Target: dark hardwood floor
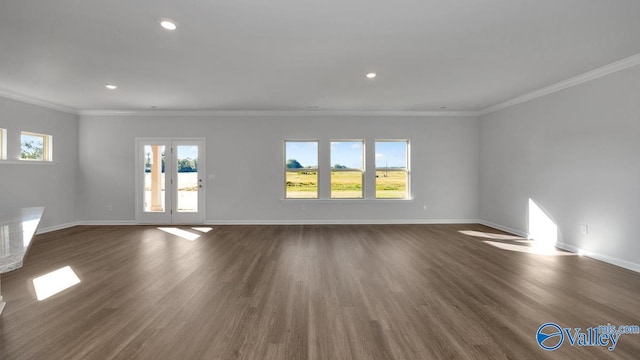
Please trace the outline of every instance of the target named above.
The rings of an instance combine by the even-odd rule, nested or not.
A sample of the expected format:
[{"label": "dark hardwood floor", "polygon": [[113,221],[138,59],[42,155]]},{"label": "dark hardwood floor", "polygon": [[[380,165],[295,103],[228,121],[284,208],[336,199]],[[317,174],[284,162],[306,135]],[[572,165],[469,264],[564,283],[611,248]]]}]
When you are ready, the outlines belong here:
[{"label": "dark hardwood floor", "polygon": [[[564,327],[585,328],[610,323],[616,325],[637,325],[640,321],[640,274],[584,257],[562,254],[544,255],[527,253],[528,242],[480,225],[307,225],[303,226],[215,226],[206,234],[185,226],[179,228],[201,236],[192,242],[150,226],[80,226],[37,236],[23,268],[2,276],[2,291],[8,304],[0,319],[0,359],[446,359],[632,359],[640,357],[640,335],[622,335],[614,351],[601,347],[571,347],[567,341],[553,353],[539,348],[534,335],[541,324],[552,321]],[[82,282],[45,300],[36,301],[32,279],[65,266],[70,266]]]}]

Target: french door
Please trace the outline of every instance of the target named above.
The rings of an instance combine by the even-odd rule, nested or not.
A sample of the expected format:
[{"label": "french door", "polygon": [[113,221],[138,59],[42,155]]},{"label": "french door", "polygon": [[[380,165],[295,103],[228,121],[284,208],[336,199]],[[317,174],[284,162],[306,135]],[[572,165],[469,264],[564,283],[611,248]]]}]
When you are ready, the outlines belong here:
[{"label": "french door", "polygon": [[159,224],[202,224],[204,220],[204,180],[204,139],[136,139],[136,218],[138,223]]}]

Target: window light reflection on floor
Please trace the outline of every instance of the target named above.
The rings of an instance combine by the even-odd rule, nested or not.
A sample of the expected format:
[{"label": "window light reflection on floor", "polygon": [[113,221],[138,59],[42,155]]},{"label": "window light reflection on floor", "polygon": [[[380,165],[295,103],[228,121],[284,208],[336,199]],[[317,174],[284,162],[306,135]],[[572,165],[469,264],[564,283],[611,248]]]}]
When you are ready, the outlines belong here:
[{"label": "window light reflection on floor", "polygon": [[194,241],[200,237],[200,235],[184,230],[174,227],[158,227],[158,229],[165,232],[179,237],[186,240],[190,241]]},{"label": "window light reflection on floor", "polygon": [[533,243],[531,246],[514,244],[502,242],[494,241],[482,241],[485,243],[500,249],[505,250],[526,253],[540,255],[565,256],[572,256],[576,254],[570,252],[559,250],[555,248],[551,247],[545,247],[535,246]]},{"label": "window light reflection on floor", "polygon": [[69,265],[64,267],[33,279],[32,281],[36,294],[37,301],[42,301],[75,285],[81,282]]},{"label": "window light reflection on floor", "polygon": [[211,231],[213,229],[210,227],[192,227],[191,229],[204,233],[207,233]]},{"label": "window light reflection on floor", "polygon": [[510,240],[522,242],[527,242],[524,238],[518,236],[502,234],[494,233],[484,232],[469,230],[460,230],[459,232],[466,235],[477,237],[493,239],[502,240]]}]

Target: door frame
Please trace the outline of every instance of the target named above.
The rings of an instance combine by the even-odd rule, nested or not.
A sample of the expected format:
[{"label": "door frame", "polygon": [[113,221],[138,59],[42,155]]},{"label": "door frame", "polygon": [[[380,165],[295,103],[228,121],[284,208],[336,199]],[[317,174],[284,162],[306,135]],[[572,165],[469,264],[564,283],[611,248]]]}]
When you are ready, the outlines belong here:
[{"label": "door frame", "polygon": [[[135,214],[136,223],[141,224],[170,225],[199,225],[204,224],[206,217],[206,144],[205,138],[141,137],[136,137],[134,142],[135,150],[134,178]],[[177,178],[175,184],[171,181],[177,174],[177,168],[174,163],[176,154],[173,151],[173,142],[190,142],[188,141],[199,142],[200,147],[198,153],[198,175],[201,180],[198,197],[198,214],[201,214],[199,221],[191,222],[184,222],[178,221],[174,215],[177,203],[176,200],[178,195],[176,189],[173,187],[177,185]],[[165,157],[165,201],[165,207],[166,211],[163,213],[147,213],[143,211],[144,199],[145,194],[142,190],[144,169],[144,152],[142,146],[151,144],[166,145],[165,151],[171,149],[170,155]],[[169,186],[171,186],[170,196],[167,195]]]}]

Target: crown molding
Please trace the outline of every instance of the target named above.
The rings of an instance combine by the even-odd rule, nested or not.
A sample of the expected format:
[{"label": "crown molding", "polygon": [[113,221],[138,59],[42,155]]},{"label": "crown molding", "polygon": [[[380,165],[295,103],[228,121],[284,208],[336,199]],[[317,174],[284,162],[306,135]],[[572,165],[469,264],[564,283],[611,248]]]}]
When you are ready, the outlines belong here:
[{"label": "crown molding", "polygon": [[231,117],[235,116],[256,117],[285,117],[289,116],[304,117],[340,116],[389,117],[475,117],[488,114],[547,95],[620,71],[640,65],[640,53],[571,78],[523,95],[477,111],[401,111],[383,110],[377,111],[373,110],[363,111],[337,110],[192,110],[83,110],[42,100],[0,89],[0,97],[80,116],[151,116],[155,117],[166,116],[174,117],[179,116],[200,116]]},{"label": "crown molding", "polygon": [[46,108],[67,113],[71,114],[78,115],[78,109],[46,101],[15,93],[0,89],[0,97],[1,97],[21,102]]},{"label": "crown molding", "polygon": [[230,110],[232,111],[214,110],[81,110],[77,113],[82,116],[143,116],[162,117],[196,116],[235,117],[235,116],[254,117],[287,117],[294,116],[298,117],[311,116],[317,117],[328,116],[382,116],[387,117],[391,116],[396,117],[453,117],[478,116],[478,111],[371,111],[311,110],[296,111],[298,110],[282,111],[274,110],[262,111]]},{"label": "crown molding", "polygon": [[640,65],[640,54],[637,54],[623,59],[593,70],[571,78],[529,93],[512,99],[483,109],[478,112],[479,116],[491,113],[522,103],[571,87],[611,74],[623,70]]}]

